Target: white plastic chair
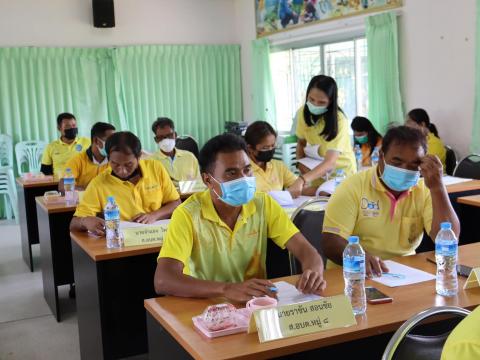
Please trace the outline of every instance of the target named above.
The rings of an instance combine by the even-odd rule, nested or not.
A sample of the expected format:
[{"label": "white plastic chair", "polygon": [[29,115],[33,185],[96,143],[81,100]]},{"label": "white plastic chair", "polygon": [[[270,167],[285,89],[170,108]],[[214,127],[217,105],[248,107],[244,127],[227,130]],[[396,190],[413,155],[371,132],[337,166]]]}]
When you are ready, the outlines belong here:
[{"label": "white plastic chair", "polygon": [[[39,172],[41,167],[41,158],[44,150],[47,144],[43,141],[35,140],[27,141],[20,142],[15,145],[15,151],[17,163],[17,169],[20,176],[28,172]],[[24,171],[24,164],[28,165],[28,170]]]},{"label": "white plastic chair", "polygon": [[0,134],[0,195],[3,195],[4,201],[5,212],[8,219],[12,219],[12,208],[16,220],[18,223],[18,217],[17,196],[13,168],[13,145],[12,138],[8,135],[4,134]]}]

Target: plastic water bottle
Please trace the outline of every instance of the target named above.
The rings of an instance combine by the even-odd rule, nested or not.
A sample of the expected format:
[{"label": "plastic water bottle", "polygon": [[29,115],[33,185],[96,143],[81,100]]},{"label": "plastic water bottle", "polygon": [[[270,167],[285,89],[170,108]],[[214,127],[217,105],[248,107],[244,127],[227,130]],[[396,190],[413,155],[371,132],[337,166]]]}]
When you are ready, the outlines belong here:
[{"label": "plastic water bottle", "polygon": [[335,180],[334,186],[335,184],[335,189],[339,186],[342,181],[345,180],[346,177],[343,169],[338,169],[336,173],[335,179],[334,182]]},{"label": "plastic water bottle", "polygon": [[120,214],[118,205],[116,204],[113,196],[109,196],[107,199],[107,204],[104,210],[104,216],[106,232],[106,238],[107,248],[119,248],[123,247],[123,237],[120,231]]},{"label": "plastic water bottle", "polygon": [[436,279],[436,290],[437,294],[445,296],[453,296],[457,294],[458,290],[458,285],[456,268],[458,253],[458,242],[456,237],[449,222],[441,223],[441,229],[438,233],[435,240],[435,254],[437,266]]},{"label": "plastic water bottle", "polygon": [[70,168],[66,168],[63,179],[64,188],[65,196],[65,200],[67,205],[74,205],[75,203],[75,180],[72,173]]},{"label": "plastic water bottle", "polygon": [[356,315],[365,313],[367,305],[366,303],[365,280],[366,273],[365,268],[365,253],[359,243],[359,237],[355,236],[350,236],[348,243],[343,253],[343,271],[345,286],[344,293],[350,300],[354,314]]},{"label": "plastic water bottle", "polygon": [[354,149],[356,161],[357,167],[357,171],[361,171],[360,170],[362,167],[362,156],[363,158],[362,152],[360,146],[361,145],[356,144]]},{"label": "plastic water bottle", "polygon": [[379,148],[377,147],[375,147],[371,155],[371,162],[372,166],[376,166],[378,164],[379,160]]}]

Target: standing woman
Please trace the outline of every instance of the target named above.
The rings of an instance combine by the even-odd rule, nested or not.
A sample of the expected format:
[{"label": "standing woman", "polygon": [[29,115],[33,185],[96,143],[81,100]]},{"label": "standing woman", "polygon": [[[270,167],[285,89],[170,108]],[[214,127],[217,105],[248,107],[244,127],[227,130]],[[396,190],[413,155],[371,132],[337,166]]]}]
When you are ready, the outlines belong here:
[{"label": "standing woman", "polygon": [[354,132],[354,144],[360,146],[362,153],[362,166],[371,166],[371,156],[373,152],[376,147],[380,149],[382,142],[382,136],[378,132],[373,125],[367,118],[358,116],[352,120],[351,127]]},{"label": "standing woman", "polygon": [[346,116],[339,107],[337,101],[337,84],[333,78],[323,75],[317,75],[311,79],[307,89],[306,102],[298,111],[296,117],[297,122],[296,135],[298,139],[296,152],[297,160],[305,157],[304,148],[308,145],[319,145],[319,155],[325,159],[317,166],[310,170],[302,166],[298,167],[303,174],[302,178],[308,183],[312,182],[315,186],[322,182],[321,178],[327,173],[336,169],[343,169],[346,176],[350,176],[356,172],[355,158],[350,138]]},{"label": "standing woman", "polygon": [[418,128],[424,133],[427,138],[428,154],[435,155],[439,158],[442,163],[445,172],[446,166],[446,149],[444,144],[438,135],[438,132],[434,124],[430,122],[430,118],[426,110],[419,108],[411,110],[408,114],[405,125],[411,127]]}]

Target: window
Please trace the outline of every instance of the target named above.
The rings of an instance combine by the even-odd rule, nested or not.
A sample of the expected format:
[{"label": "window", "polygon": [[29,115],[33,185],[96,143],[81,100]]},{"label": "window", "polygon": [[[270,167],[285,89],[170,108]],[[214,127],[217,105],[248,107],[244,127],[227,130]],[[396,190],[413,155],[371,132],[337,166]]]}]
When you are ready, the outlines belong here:
[{"label": "window", "polygon": [[344,111],[350,120],[357,115],[366,116],[368,112],[368,81],[367,58],[367,45],[365,37],[336,43],[323,44],[318,46],[274,52],[270,55],[273,84],[275,91],[277,122],[277,130],[290,132],[292,126],[292,122],[298,108],[305,103],[305,92],[309,82],[312,77],[319,74],[325,74],[333,77],[337,81],[339,105]]}]

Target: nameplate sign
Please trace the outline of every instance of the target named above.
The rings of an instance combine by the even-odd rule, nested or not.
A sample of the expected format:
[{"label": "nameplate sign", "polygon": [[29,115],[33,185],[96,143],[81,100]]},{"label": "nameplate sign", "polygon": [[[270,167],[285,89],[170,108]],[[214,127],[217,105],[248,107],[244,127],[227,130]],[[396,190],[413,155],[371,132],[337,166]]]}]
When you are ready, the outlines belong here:
[{"label": "nameplate sign", "polygon": [[478,287],[480,286],[480,267],[478,268],[476,268],[472,269],[467,280],[464,285],[464,289],[468,289]]},{"label": "nameplate sign", "polygon": [[143,245],[156,244],[162,245],[164,237],[167,231],[168,223],[167,224],[155,225],[151,226],[139,227],[135,227],[127,228],[122,230],[124,238],[124,247]]},{"label": "nameplate sign", "polygon": [[274,308],[257,310],[253,314],[258,332],[260,342],[264,342],[307,334],[332,329],[351,326],[357,323],[350,303],[348,299],[344,294],[313,301],[290,305],[281,306]]}]

